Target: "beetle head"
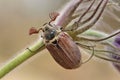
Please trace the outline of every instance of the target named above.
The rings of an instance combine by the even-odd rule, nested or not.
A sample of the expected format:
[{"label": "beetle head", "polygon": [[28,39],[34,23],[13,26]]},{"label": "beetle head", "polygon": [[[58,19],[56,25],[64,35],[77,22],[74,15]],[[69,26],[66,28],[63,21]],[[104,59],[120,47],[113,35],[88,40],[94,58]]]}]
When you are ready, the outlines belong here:
[{"label": "beetle head", "polygon": [[53,39],[57,34],[57,30],[55,29],[53,25],[49,24],[45,24],[43,28],[42,29],[44,38],[48,41]]}]

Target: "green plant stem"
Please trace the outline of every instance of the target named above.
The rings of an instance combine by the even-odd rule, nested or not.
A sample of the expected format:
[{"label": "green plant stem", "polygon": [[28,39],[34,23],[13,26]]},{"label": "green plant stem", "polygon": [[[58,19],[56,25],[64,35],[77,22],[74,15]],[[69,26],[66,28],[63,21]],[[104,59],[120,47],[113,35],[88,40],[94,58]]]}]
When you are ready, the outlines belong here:
[{"label": "green plant stem", "polygon": [[[11,60],[0,68],[0,79],[6,75],[8,73],[14,69],[22,63],[34,55],[39,52],[46,47],[42,47],[44,46],[43,39],[40,40],[35,42],[35,44],[30,47],[28,48],[30,49],[25,49],[25,51],[24,51],[19,54],[18,53],[18,57],[17,55],[14,59]],[[105,37],[107,34],[97,31],[93,30],[89,30],[84,33],[86,35],[97,37]],[[32,51],[34,52],[31,52]]]},{"label": "green plant stem", "polygon": [[108,34],[95,30],[91,29],[90,29],[86,31],[82,34],[89,36],[91,36],[99,38],[108,36]]},{"label": "green plant stem", "polygon": [[[22,63],[34,55],[39,51],[42,50],[43,48],[42,48],[44,44],[43,44],[43,41],[42,40],[37,41],[35,44],[30,47],[29,49],[26,48],[25,51],[22,52],[19,54],[14,59],[11,60],[7,63],[5,65],[4,64],[2,68],[0,68],[0,79],[3,77],[8,73],[11,71]],[[33,52],[30,52],[33,51]],[[31,49],[29,50],[29,49]],[[30,51],[30,50],[32,50]]]}]

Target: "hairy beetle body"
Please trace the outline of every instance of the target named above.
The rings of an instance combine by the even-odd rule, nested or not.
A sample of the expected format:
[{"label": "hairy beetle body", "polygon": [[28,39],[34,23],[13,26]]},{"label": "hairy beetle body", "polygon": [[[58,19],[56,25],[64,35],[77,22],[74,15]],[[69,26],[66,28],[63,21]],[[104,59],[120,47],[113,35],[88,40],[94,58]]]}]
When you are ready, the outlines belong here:
[{"label": "hairy beetle body", "polygon": [[34,29],[36,28],[31,28],[30,31],[29,35],[30,33],[30,35],[36,33],[38,33],[40,29],[41,31],[42,29],[42,34],[41,34],[44,39],[44,40],[46,47],[52,56],[58,64],[67,69],[71,69],[78,68],[80,66],[81,60],[81,54],[78,47],[72,39],[67,33],[62,31],[57,27],[56,26],[49,23],[47,24],[46,24],[41,28],[38,30]]},{"label": "hairy beetle body", "polygon": [[50,53],[57,63],[61,65],[63,67],[67,69],[72,69],[77,68],[81,65],[80,64],[81,57],[79,49],[75,43],[72,39],[68,34],[64,32],[60,32],[59,35],[58,35],[56,40],[51,43],[46,44],[46,47]]}]

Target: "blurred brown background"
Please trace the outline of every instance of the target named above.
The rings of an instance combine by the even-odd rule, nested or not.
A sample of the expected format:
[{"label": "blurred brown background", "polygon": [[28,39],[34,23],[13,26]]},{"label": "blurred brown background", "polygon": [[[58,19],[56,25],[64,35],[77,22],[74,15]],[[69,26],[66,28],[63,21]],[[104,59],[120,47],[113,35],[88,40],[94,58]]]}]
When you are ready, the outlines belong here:
[{"label": "blurred brown background", "polygon": [[[38,36],[37,35],[31,36],[28,35],[28,33],[29,29],[33,26],[38,27],[42,25],[44,23],[50,20],[48,15],[50,12],[59,10],[68,0],[21,0],[0,0],[0,67],[6,63],[11,59],[14,57],[31,44],[36,40],[37,40]],[[96,58],[83,65],[79,68],[74,70],[66,70],[61,67],[57,64],[56,63],[50,55],[48,51],[47,50],[43,50],[43,51],[34,56],[22,64],[5,76],[2,80],[118,80],[120,79],[120,75],[113,67],[109,62],[103,60],[97,59]],[[107,11],[104,15],[103,21],[97,23],[100,25],[96,25],[95,29],[96,28],[100,29],[98,30],[103,30],[107,32],[111,32],[117,29],[120,29],[120,20],[117,20],[110,16],[109,11],[107,14]],[[110,7],[109,9],[120,18],[120,14],[119,11],[120,10],[116,11]],[[111,23],[109,24],[105,24],[104,21],[107,23]]]}]

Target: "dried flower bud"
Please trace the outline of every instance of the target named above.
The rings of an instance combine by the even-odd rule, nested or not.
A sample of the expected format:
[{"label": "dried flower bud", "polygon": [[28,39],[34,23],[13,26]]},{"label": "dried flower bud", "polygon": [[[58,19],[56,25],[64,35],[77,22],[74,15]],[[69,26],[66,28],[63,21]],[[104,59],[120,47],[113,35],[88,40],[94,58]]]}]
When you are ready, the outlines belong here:
[{"label": "dried flower bud", "polygon": [[116,36],[116,37],[114,41],[114,45],[119,48],[120,48],[120,35]]},{"label": "dried flower bud", "polygon": [[81,58],[80,52],[78,47],[68,34],[64,32],[60,32],[62,33],[58,33],[60,34],[58,35],[56,40],[50,44],[47,44],[46,47],[50,53],[57,63],[61,65],[63,67],[67,69],[71,69],[78,68],[80,66],[80,62]]}]

